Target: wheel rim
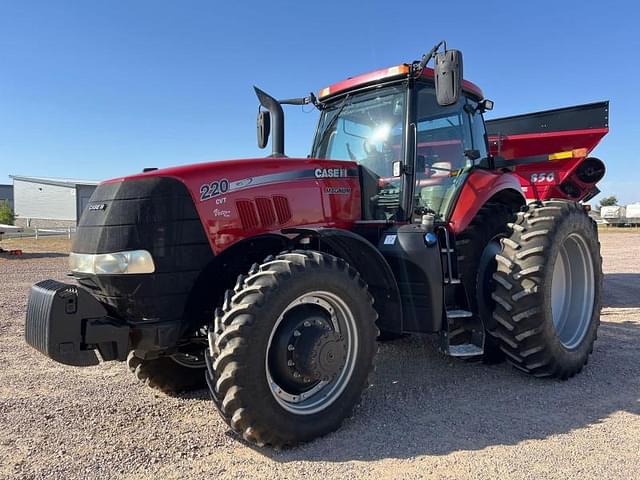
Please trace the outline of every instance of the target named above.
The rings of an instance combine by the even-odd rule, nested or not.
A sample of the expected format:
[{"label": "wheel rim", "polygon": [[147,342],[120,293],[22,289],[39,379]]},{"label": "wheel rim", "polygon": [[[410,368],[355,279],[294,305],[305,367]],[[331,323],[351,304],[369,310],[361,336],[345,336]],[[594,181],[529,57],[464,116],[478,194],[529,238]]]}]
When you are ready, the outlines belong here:
[{"label": "wheel rim", "polygon": [[288,305],[276,322],[270,336],[265,359],[266,376],[272,395],[283,408],[293,413],[303,415],[313,414],[323,410],[333,403],[342,393],[352,377],[358,352],[357,329],[355,318],[347,304],[337,295],[326,291],[314,291],[300,296]]},{"label": "wheel rim", "polygon": [[170,356],[174,362],[184,367],[197,369],[205,367],[205,362],[203,356],[189,353],[177,353]]},{"label": "wheel rim", "polygon": [[169,357],[176,363],[184,367],[189,368],[197,369],[205,367],[204,353],[208,345],[207,340],[208,340],[206,331],[200,328],[188,342],[178,348],[178,351]]},{"label": "wheel rim", "polygon": [[586,334],[590,325],[594,306],[595,290],[595,278],[592,257],[587,243],[581,235],[574,233],[566,238],[560,247],[553,271],[551,303],[554,328],[561,343],[568,349],[573,349],[580,345]]}]

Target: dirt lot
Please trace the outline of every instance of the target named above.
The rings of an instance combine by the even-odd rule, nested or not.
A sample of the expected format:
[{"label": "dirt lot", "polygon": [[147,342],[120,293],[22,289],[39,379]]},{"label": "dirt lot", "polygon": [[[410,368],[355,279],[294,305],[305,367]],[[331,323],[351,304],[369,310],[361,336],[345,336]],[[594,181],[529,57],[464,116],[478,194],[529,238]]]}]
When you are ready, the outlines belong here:
[{"label": "dirt lot", "polygon": [[[0,478],[258,478],[262,477],[305,478],[569,478],[640,478],[640,233],[605,233],[601,235],[606,275],[602,324],[592,359],[582,374],[567,382],[537,380],[520,373],[505,364],[494,366],[460,362],[440,356],[429,338],[411,338],[381,345],[376,372],[357,414],[337,432],[305,446],[282,452],[249,448],[234,438],[218,416],[204,391],[177,398],[159,395],[137,383],[121,363],[111,363],[85,369],[66,367],[50,361],[24,344],[23,327],[27,293],[31,284],[43,278],[64,279],[66,268],[65,241],[45,240],[21,243],[26,252],[22,258],[0,257]],[[7,249],[17,242],[2,242]]]}]

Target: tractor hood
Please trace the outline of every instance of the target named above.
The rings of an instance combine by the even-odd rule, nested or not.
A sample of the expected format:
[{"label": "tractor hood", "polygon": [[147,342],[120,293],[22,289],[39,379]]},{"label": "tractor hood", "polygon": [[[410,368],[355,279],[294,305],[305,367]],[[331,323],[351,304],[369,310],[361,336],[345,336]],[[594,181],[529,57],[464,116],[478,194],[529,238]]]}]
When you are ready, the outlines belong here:
[{"label": "tractor hood", "polygon": [[[215,161],[153,170],[141,173],[109,180],[102,183],[109,183],[136,180],[158,176],[176,178],[187,184],[193,181],[199,182],[209,179],[213,180],[227,177],[233,184],[233,190],[243,187],[250,187],[260,183],[264,183],[264,179],[258,178],[268,175],[280,174],[278,178],[282,177],[282,181],[275,178],[267,179],[271,182],[284,181],[289,180],[303,173],[312,178],[325,178],[324,175],[336,175],[338,179],[341,172],[316,172],[316,168],[325,169],[348,168],[357,169],[357,163],[349,161],[325,160],[306,158],[268,157],[266,158],[253,158]],[[242,180],[241,186],[236,183]]]},{"label": "tractor hood", "polygon": [[[86,215],[101,215],[99,208],[106,210],[101,213],[107,215],[111,204],[107,198],[98,198],[100,191],[105,189],[135,191],[134,185],[145,185],[156,182],[160,179],[174,181],[184,185],[194,204],[214,253],[218,253],[237,241],[260,234],[279,232],[283,229],[304,226],[319,226],[348,228],[361,217],[360,183],[358,166],[355,162],[301,158],[260,158],[218,161],[155,170],[107,181],[100,185],[91,201]],[[153,211],[148,211],[149,215],[157,216],[155,209],[162,208],[162,201],[154,201]]]}]

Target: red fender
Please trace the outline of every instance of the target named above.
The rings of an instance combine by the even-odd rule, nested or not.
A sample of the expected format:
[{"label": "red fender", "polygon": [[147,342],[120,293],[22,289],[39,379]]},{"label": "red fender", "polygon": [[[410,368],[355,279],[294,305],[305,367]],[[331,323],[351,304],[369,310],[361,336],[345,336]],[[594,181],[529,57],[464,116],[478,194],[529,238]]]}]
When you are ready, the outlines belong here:
[{"label": "red fender", "polygon": [[520,183],[513,174],[479,169],[471,172],[461,190],[449,221],[449,225],[452,231],[457,234],[463,231],[469,224],[483,205],[492,197],[498,193],[505,190],[511,190],[516,195],[522,196],[522,204],[526,202]]}]

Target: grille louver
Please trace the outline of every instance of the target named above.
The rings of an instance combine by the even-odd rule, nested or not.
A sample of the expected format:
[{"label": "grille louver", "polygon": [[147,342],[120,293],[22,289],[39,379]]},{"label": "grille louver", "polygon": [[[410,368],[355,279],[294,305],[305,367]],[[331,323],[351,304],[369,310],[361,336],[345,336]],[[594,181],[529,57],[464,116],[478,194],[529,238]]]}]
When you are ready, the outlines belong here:
[{"label": "grille louver", "polygon": [[253,202],[246,200],[240,200],[236,202],[236,203],[243,228],[247,230],[257,228],[259,224],[258,218],[254,207]]},{"label": "grille louver", "polygon": [[281,196],[273,196],[273,200],[275,207],[278,223],[282,225],[286,223],[290,220],[292,216],[287,197]]},{"label": "grille louver", "polygon": [[274,225],[276,221],[276,215],[274,209],[273,203],[270,198],[259,197],[255,199],[255,200],[260,220],[263,227],[268,227]]},{"label": "grille louver", "polygon": [[276,225],[284,225],[291,219],[292,215],[288,199],[283,196],[274,196],[270,198],[266,197],[258,197],[254,200],[237,200],[236,204],[242,226],[245,230],[249,230],[254,229],[260,226],[266,228],[272,227]]}]

